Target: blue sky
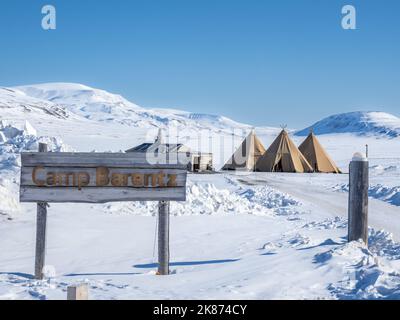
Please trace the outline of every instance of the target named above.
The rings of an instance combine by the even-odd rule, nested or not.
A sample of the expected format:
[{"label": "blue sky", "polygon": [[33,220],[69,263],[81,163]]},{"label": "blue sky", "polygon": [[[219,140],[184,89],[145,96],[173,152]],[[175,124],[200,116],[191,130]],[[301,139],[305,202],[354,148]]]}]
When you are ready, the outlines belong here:
[{"label": "blue sky", "polygon": [[[357,110],[380,110],[400,115],[400,0],[349,0],[345,1],[327,0],[140,0],[86,1],[70,0],[2,0],[0,6],[0,85],[7,86],[48,82],[78,82],[123,95],[134,102],[145,107],[179,108],[190,111],[225,115],[238,121],[258,125],[277,126],[283,123],[298,129],[330,114]],[[57,31],[44,31],[41,27],[41,7],[46,4],[53,4],[57,10]],[[353,4],[357,10],[357,30],[342,30],[341,25],[341,7],[347,4]]]}]

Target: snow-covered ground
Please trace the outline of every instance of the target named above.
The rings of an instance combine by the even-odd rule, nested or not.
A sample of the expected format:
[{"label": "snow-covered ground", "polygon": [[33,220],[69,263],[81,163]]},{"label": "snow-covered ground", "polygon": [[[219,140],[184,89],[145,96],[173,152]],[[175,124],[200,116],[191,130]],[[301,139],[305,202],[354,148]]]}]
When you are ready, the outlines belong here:
[{"label": "snow-covered ground", "polygon": [[[368,143],[370,158],[370,233],[368,250],[360,242],[346,243],[348,175],[314,174],[243,173],[189,174],[187,203],[173,203],[171,210],[171,276],[156,276],[155,233],[157,220],[155,203],[128,202],[96,205],[84,204],[52,204],[49,209],[47,249],[48,280],[42,281],[32,280],[35,236],[35,204],[18,204],[19,153],[24,150],[36,150],[38,141],[47,142],[53,151],[119,151],[153,139],[159,127],[177,131],[181,141],[196,149],[213,152],[216,168],[221,167],[251,127],[220,116],[197,115],[175,110],[147,110],[117,96],[81,85],[47,84],[47,85],[0,89],[0,235],[0,299],[65,299],[67,285],[83,281],[89,283],[91,299],[395,299],[400,297],[400,139],[392,133],[396,130],[395,119],[377,123],[380,118],[389,119],[385,114],[346,115],[353,120],[351,127],[365,128],[356,133],[348,129],[319,136],[320,141],[345,173],[354,152],[363,150]],[[267,148],[279,129],[264,127],[255,130]],[[360,124],[372,118],[376,119],[373,128]],[[296,134],[294,140],[298,145],[305,137]],[[390,129],[377,132],[375,128],[380,126]],[[324,128],[334,127],[324,121]]]}]

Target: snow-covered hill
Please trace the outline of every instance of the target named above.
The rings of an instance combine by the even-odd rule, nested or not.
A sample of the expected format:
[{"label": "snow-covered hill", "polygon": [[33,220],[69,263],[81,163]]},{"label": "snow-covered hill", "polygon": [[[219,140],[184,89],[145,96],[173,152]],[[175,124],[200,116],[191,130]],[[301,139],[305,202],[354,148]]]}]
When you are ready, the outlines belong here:
[{"label": "snow-covered hill", "polygon": [[223,130],[230,130],[233,128],[250,128],[250,126],[238,123],[225,117],[219,116],[192,113],[178,110],[168,109],[159,109],[153,110],[143,108],[127,100],[119,95],[110,93],[106,91],[93,88],[81,84],[67,83],[48,83],[33,85],[21,86],[9,89],[24,93],[25,98],[30,97],[36,101],[44,101],[48,104],[55,104],[63,107],[70,112],[83,118],[102,122],[122,124],[135,127],[175,127],[179,129],[189,126],[194,129]]},{"label": "snow-covered hill", "polygon": [[39,99],[28,95],[24,92],[13,88],[4,88],[0,87],[0,114],[1,118],[24,118],[37,116],[46,118],[46,117],[62,119],[70,118],[73,115],[67,109],[62,106],[47,100]]},{"label": "snow-covered hill", "polygon": [[384,136],[392,138],[400,136],[400,118],[390,114],[382,112],[367,112],[359,111],[357,112],[353,112],[334,115],[328,117],[303,130],[297,132],[296,135],[301,136],[307,136],[312,128],[315,134],[349,133],[353,133],[359,135],[373,135]]}]

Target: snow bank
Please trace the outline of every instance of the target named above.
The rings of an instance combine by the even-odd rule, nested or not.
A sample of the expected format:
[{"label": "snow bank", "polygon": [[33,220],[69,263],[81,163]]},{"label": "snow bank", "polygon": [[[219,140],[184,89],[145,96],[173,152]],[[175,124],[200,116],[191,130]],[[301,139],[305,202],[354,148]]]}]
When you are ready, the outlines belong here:
[{"label": "snow bank", "polygon": [[327,230],[336,229],[342,229],[347,227],[347,220],[341,217],[337,216],[334,218],[329,218],[322,221],[312,221],[305,224],[302,228],[307,229]]},{"label": "snow bank", "polygon": [[47,143],[49,151],[58,152],[66,152],[74,150],[63,143],[61,139],[53,137],[42,136],[40,137],[36,136],[36,130],[26,121],[24,128],[20,128],[12,123],[13,122],[0,121],[0,134],[4,137],[4,141],[0,142],[0,169],[2,170],[6,169],[11,170],[20,166],[19,153],[26,151],[37,151],[39,143]]},{"label": "snow bank", "polygon": [[370,167],[370,170],[376,173],[376,174],[391,173],[395,173],[400,172],[400,165],[391,165],[387,166],[379,165],[375,165]]},{"label": "snow bank", "polygon": [[341,268],[344,277],[339,282],[330,284],[328,288],[334,297],[340,299],[400,299],[400,274],[396,265],[391,265],[391,261],[400,259],[400,244],[393,241],[391,233],[383,231],[375,231],[372,227],[369,231],[369,245],[368,249],[361,241],[355,241],[338,246],[328,251],[314,255],[314,262],[318,264],[328,264],[335,268]]},{"label": "snow bank", "polygon": [[[296,208],[300,203],[288,195],[277,191],[268,187],[258,187],[246,189],[239,188],[238,190],[234,191],[218,188],[212,183],[191,182],[189,179],[187,187],[187,202],[171,202],[171,214],[178,216],[187,215],[237,214],[270,215],[295,215],[300,214]],[[119,214],[156,215],[158,211],[156,202],[136,202],[128,203],[110,203],[103,206],[104,210],[113,214]]]},{"label": "snow bank", "polygon": [[262,186],[258,187],[254,187],[246,189],[240,188],[238,192],[239,195],[246,198],[249,202],[255,203],[265,208],[273,210],[276,215],[286,216],[291,220],[297,220],[301,218],[297,217],[303,213],[299,211],[298,207],[301,206],[301,202],[300,202],[289,195],[285,193],[276,190],[270,187],[266,186]]},{"label": "snow bank", "polygon": [[[272,206],[266,207],[251,201],[245,197],[241,196],[226,189],[219,189],[213,184],[208,183],[204,184],[198,183],[194,183],[189,181],[187,187],[187,202],[171,202],[171,214],[176,216],[191,215],[233,214],[244,214],[267,215],[272,215],[274,211],[270,210]],[[121,203],[110,203],[104,205],[105,211],[114,214],[156,215],[158,211],[156,202],[125,202]]]},{"label": "snow bank", "polygon": [[72,149],[63,143],[59,138],[42,136],[38,137],[35,129],[27,120],[23,127],[11,122],[2,120],[0,123],[0,173],[0,214],[5,216],[7,215],[11,216],[20,211],[20,205],[18,200],[19,184],[20,160],[20,153],[26,151],[37,151],[39,142],[47,143],[50,151],[56,151],[63,152],[72,151]]},{"label": "snow bank", "polygon": [[[368,192],[370,197],[383,201],[384,201],[396,206],[400,206],[400,186],[390,187],[379,184],[368,187],[370,188]],[[349,185],[347,184],[338,184],[333,187],[334,190],[344,192],[348,192],[349,190]]]},{"label": "snow bank", "polygon": [[17,198],[15,196],[14,187],[8,186],[4,186],[2,182],[0,182],[0,219],[3,217],[9,218],[14,215],[20,211],[20,205]]},{"label": "snow bank", "polygon": [[385,201],[393,205],[400,206],[400,186],[390,188],[382,185],[377,185],[369,188],[369,195],[374,198],[380,200]]},{"label": "snow bank", "polygon": [[393,235],[388,232],[383,230],[375,231],[374,229],[370,229],[369,234],[369,250],[375,254],[386,258],[389,260],[400,260],[400,244],[393,240]]},{"label": "snow bank", "polygon": [[300,202],[294,199],[290,195],[280,192],[276,191],[276,190],[266,186],[262,186],[264,187],[259,187],[245,190],[240,194],[249,200],[271,209],[276,208],[280,208],[295,205],[300,205]]}]

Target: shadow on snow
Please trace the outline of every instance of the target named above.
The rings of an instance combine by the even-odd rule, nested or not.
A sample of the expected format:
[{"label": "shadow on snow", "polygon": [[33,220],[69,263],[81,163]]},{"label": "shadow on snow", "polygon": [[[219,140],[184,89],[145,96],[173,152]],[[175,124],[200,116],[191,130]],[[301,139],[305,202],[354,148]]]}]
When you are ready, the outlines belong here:
[{"label": "shadow on snow", "polygon": [[[239,259],[225,259],[223,260],[214,260],[196,261],[176,262],[172,262],[171,261],[170,266],[188,266],[201,265],[214,264],[218,264],[234,262],[241,260]],[[158,263],[150,263],[146,264],[138,264],[133,266],[133,267],[138,268],[154,268],[158,266]]]}]

